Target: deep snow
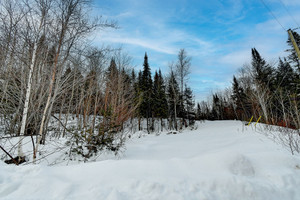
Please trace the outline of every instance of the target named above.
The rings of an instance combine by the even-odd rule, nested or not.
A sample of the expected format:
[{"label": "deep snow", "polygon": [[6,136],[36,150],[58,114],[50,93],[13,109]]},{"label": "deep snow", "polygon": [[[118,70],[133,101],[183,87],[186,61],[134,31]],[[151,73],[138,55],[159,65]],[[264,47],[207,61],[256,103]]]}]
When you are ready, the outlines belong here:
[{"label": "deep snow", "polygon": [[0,162],[0,199],[69,199],[126,200],[139,199],[179,200],[183,199],[192,200],[242,200],[246,199],[277,200],[300,200],[300,156],[291,154],[287,149],[255,130],[254,125],[246,127],[240,121],[220,121],[199,123],[198,130],[187,131],[177,134],[148,135],[144,137],[134,137],[126,144],[126,149],[120,157],[91,163],[84,163],[66,166],[56,166],[34,165],[17,166],[9,165]]}]

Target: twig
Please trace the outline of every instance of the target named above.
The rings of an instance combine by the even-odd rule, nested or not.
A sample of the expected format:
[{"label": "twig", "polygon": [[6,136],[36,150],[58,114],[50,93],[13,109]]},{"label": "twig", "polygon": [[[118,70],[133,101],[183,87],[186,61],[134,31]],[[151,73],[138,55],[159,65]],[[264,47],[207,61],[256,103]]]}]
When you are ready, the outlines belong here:
[{"label": "twig", "polygon": [[51,116],[58,121],[63,127],[64,129],[71,133],[73,132],[67,128],[60,120],[61,119],[59,119],[54,115]]},{"label": "twig", "polygon": [[20,164],[5,150],[0,144],[0,148],[10,157],[13,162],[17,165]]}]

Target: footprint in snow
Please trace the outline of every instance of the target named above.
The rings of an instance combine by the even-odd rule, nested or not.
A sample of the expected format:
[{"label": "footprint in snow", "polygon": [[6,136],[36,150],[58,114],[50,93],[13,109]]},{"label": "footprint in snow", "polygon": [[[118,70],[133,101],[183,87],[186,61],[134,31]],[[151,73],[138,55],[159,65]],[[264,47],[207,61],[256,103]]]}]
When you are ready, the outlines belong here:
[{"label": "footprint in snow", "polygon": [[229,166],[229,170],[230,170],[232,174],[237,175],[251,177],[255,175],[255,171],[253,166],[251,162],[248,158],[243,155],[238,155]]}]

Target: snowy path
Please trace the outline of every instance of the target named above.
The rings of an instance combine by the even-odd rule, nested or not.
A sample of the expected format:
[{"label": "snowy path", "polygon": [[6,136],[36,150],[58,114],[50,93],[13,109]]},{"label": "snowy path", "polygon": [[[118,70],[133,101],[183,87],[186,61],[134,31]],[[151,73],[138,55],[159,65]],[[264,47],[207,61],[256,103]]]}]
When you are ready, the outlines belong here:
[{"label": "snowy path", "polygon": [[276,144],[264,136],[255,132],[250,128],[244,131],[240,122],[228,121],[226,122],[207,122],[199,126],[198,130],[190,131],[175,135],[163,135],[157,136],[151,135],[143,138],[131,140],[127,145],[127,149],[122,158],[118,160],[108,160],[99,162],[67,166],[48,167],[44,166],[10,166],[0,163],[0,199],[56,199],[92,199],[123,200],[140,199],[149,200],[153,199],[164,200],[179,200],[183,199],[192,200],[241,200],[246,199],[277,200],[300,200],[300,155],[293,156],[280,145]]}]

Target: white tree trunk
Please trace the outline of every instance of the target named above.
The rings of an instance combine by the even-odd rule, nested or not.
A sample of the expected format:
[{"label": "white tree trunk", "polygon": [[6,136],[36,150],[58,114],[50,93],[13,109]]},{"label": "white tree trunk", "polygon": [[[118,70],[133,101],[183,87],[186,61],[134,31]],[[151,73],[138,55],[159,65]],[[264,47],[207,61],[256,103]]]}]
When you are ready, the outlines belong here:
[{"label": "white tree trunk", "polygon": [[29,106],[29,102],[31,91],[32,77],[34,65],[36,59],[37,43],[36,41],[34,44],[34,46],[33,53],[30,65],[30,69],[29,71],[27,84],[25,100],[23,112],[21,126],[20,133],[20,137],[18,147],[18,156],[20,157],[24,156],[22,148],[22,141],[24,137],[25,130],[27,118],[27,115]]}]

